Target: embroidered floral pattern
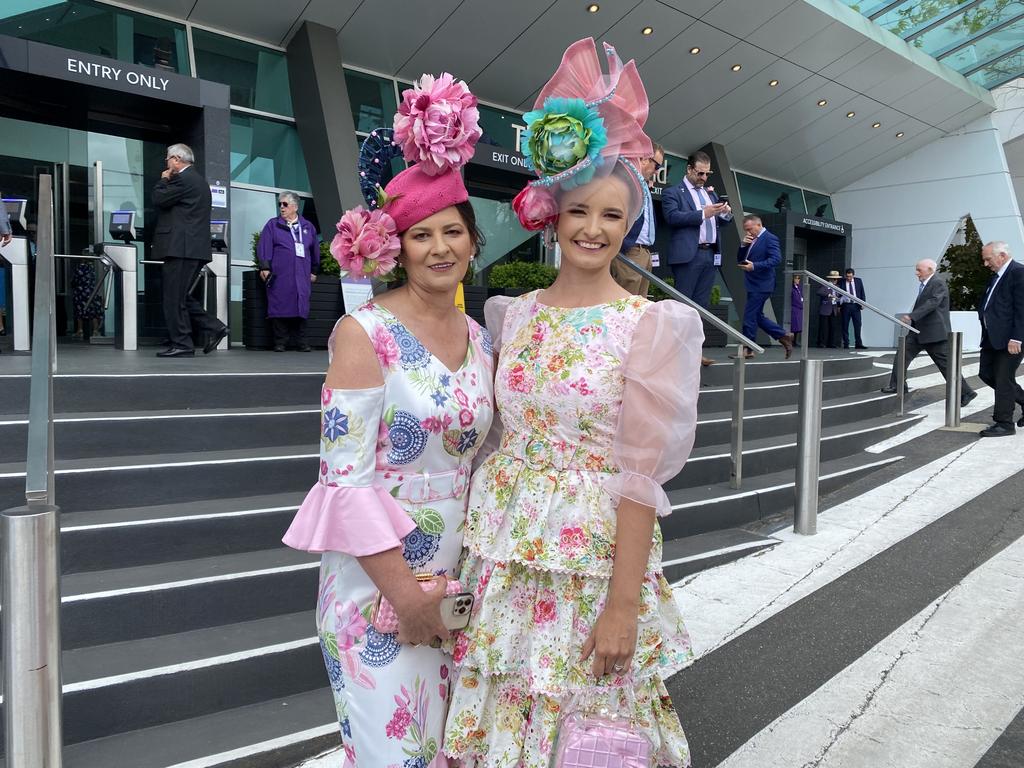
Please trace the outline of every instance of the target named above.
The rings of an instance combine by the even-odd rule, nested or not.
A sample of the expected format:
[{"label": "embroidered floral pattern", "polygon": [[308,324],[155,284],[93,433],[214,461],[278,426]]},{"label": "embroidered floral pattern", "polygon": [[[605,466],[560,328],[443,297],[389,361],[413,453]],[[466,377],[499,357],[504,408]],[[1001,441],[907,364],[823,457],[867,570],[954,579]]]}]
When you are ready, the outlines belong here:
[{"label": "embroidered floral pattern", "polygon": [[407,464],[418,458],[426,448],[428,434],[414,415],[406,411],[395,411],[389,424],[388,433],[391,449],[388,453],[388,461],[395,465]]}]

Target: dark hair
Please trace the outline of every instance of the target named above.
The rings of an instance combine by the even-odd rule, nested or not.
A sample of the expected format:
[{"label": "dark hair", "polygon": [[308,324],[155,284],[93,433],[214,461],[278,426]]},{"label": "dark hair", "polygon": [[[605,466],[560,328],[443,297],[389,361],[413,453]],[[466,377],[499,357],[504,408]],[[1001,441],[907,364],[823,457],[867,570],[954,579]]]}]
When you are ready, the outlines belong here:
[{"label": "dark hair", "polygon": [[698,163],[704,163],[711,164],[711,159],[709,155],[702,151],[696,151],[687,158],[687,167],[694,167]]},{"label": "dark hair", "polygon": [[748,214],[743,217],[743,222],[753,221],[757,221],[758,223],[762,223],[760,216],[756,214]]},{"label": "dark hair", "polygon": [[664,147],[660,143],[654,142],[652,152],[652,156],[660,153],[664,155],[665,153]]},{"label": "dark hair", "polygon": [[475,211],[471,203],[467,201],[456,204],[455,207],[459,213],[475,246],[474,256],[478,255],[486,244],[486,238],[478,227],[476,220]]},{"label": "dark hair", "polygon": [[846,274],[855,274],[855,270],[851,267],[852,268],[847,268],[845,271]]}]

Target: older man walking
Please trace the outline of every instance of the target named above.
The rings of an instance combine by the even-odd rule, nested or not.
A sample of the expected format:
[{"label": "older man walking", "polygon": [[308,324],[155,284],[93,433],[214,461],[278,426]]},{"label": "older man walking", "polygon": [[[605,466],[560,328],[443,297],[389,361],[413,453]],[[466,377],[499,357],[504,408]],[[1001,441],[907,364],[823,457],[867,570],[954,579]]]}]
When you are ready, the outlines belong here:
[{"label": "older man walking", "polygon": [[[923,351],[927,353],[944,378],[948,381],[948,335],[950,331],[949,292],[946,283],[935,274],[937,267],[935,260],[927,259],[918,262],[914,268],[919,282],[918,294],[911,312],[901,316],[901,320],[912,325],[920,333],[907,335],[904,377],[911,361]],[[978,395],[961,376],[961,407],[965,406]],[[897,391],[897,359],[894,363],[889,384],[880,391],[890,394]]]},{"label": "older man walking", "polygon": [[[1016,381],[1016,372],[1021,363],[1024,337],[1024,266],[1014,261],[1005,242],[996,241],[983,245],[982,256],[983,262],[994,274],[978,306],[982,332],[979,375],[983,382],[995,390],[995,403],[993,411],[993,424],[979,433],[983,437],[1009,436],[1015,433],[1013,420],[1015,405],[1020,404],[1024,410],[1024,390]],[[1024,429],[1024,415],[1017,423]]]}]

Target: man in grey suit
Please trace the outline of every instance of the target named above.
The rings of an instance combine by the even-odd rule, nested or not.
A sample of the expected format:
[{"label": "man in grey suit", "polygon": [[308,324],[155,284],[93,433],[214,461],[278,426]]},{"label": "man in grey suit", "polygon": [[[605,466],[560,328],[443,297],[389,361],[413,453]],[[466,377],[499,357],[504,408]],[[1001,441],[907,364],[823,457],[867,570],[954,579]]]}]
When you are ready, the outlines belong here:
[{"label": "man in grey suit", "polygon": [[[923,351],[927,353],[944,378],[948,380],[948,335],[950,331],[949,298],[948,288],[944,281],[935,275],[937,266],[935,260],[925,259],[916,263],[915,270],[919,283],[918,295],[911,313],[900,318],[903,322],[911,324],[920,333],[907,335],[905,370],[913,359]],[[965,406],[978,395],[961,377],[961,407]],[[880,390],[886,394],[896,393],[897,362],[895,361],[888,386]]]}]

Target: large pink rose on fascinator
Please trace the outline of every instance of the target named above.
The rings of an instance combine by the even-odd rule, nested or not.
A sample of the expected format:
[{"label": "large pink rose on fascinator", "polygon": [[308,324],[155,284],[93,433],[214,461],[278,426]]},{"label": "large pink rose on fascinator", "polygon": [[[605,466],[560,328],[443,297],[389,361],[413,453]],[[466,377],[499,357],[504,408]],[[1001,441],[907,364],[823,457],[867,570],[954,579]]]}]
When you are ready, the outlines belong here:
[{"label": "large pink rose on fascinator", "polygon": [[527,186],[513,199],[512,206],[523,228],[529,231],[538,231],[555,222],[558,216],[558,204],[550,190],[544,187]]},{"label": "large pink rose on fascinator", "polygon": [[360,206],[344,212],[336,227],[337,231],[330,246],[330,251],[339,264],[344,274],[359,276],[382,277],[394,269],[401,245],[396,224],[389,214],[381,210],[369,211]]},{"label": "large pink rose on fascinator", "polygon": [[394,140],[401,146],[407,162],[417,162],[424,173],[433,176],[463,165],[472,157],[475,144],[482,134],[476,98],[463,81],[457,80],[448,72],[436,77],[429,74],[422,75],[412,88],[405,91],[394,121]]}]

